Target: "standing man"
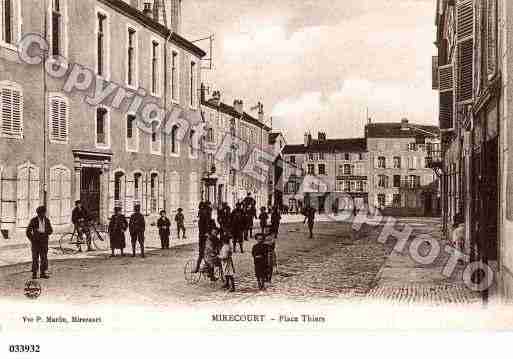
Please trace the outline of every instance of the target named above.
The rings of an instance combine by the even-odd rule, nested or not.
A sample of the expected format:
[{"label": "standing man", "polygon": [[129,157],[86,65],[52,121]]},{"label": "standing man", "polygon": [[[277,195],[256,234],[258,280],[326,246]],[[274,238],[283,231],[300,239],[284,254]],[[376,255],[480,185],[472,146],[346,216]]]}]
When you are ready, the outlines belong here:
[{"label": "standing man", "polygon": [[244,216],[241,203],[237,203],[236,206],[231,215],[231,228],[233,239],[233,250],[236,254],[236,246],[238,243],[242,254],[243,252],[243,234],[245,229]]},{"label": "standing man", "polygon": [[253,218],[257,218],[256,207],[256,201],[252,196],[251,192],[248,192],[242,203],[242,207],[247,211],[249,211],[249,215],[251,216],[251,221],[249,225],[249,230],[248,228],[250,238],[254,237],[253,236]]},{"label": "standing man", "polygon": [[182,232],[183,236],[184,237],[181,238],[186,239],[186,231],[184,223],[185,220],[182,208],[178,208],[177,213],[175,216],[175,220],[177,227],[177,238],[179,241],[180,237],[180,232]]},{"label": "standing man", "polygon": [[[75,207],[72,212],[72,222],[77,233],[79,239],[82,239],[85,235],[87,247],[87,252],[92,251],[91,244],[91,236],[88,222],[89,220],[89,215],[85,208],[82,205],[80,200],[75,201]],[[79,251],[82,251],[80,244],[79,246]]]},{"label": "standing man", "polygon": [[280,212],[277,206],[275,206],[272,211],[271,218],[271,228],[273,235],[274,233],[274,238],[277,238],[277,234],[278,235],[281,218]]},{"label": "standing man", "polygon": [[134,212],[130,218],[129,225],[129,230],[131,238],[133,257],[135,257],[136,253],[136,243],[138,242],[140,247],[141,255],[143,259],[145,257],[144,250],[144,241],[145,225],[145,221],[144,217],[140,212],[140,205],[135,205]]},{"label": "standing man", "polygon": [[163,209],[160,213],[160,217],[158,221],[157,222],[157,226],[159,230],[159,234],[161,242],[161,248],[164,249],[169,249],[170,229],[171,224],[169,219],[167,218],[166,213]]},{"label": "standing man", "polygon": [[208,234],[211,224],[211,210],[209,202],[205,202],[201,201],[199,205],[198,218],[199,216],[198,225],[198,239],[199,249],[198,256],[195,269],[192,273],[196,273],[199,271],[201,263],[204,257],[205,253],[205,247]]},{"label": "standing man", "polygon": [[37,216],[30,221],[26,231],[26,237],[31,241],[32,263],[32,279],[37,279],[38,270],[40,270],[40,278],[46,279],[50,278],[47,273],[48,267],[48,245],[49,237],[53,232],[53,231],[50,221],[46,216],[46,207],[41,206],[36,209]]},{"label": "standing man", "polygon": [[307,206],[304,213],[305,217],[304,223],[308,222],[308,226],[310,235],[310,238],[313,238],[313,228],[315,220],[315,209],[307,205]]}]

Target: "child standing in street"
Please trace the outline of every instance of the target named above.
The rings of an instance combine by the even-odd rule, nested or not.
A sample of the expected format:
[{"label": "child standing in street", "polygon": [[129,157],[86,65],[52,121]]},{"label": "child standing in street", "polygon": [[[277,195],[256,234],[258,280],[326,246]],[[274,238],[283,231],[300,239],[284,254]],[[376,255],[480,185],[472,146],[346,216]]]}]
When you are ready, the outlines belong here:
[{"label": "child standing in street", "polygon": [[163,209],[160,213],[160,217],[157,222],[157,225],[161,242],[161,248],[164,249],[169,249],[170,228],[171,224],[169,219],[167,218],[166,213]]},{"label": "child standing in street", "polygon": [[258,286],[260,290],[265,290],[265,284],[268,274],[267,263],[268,265],[268,246],[265,242],[265,237],[263,233],[259,233],[254,236],[257,242],[252,249],[252,255],[254,259],[255,273],[257,280]]},{"label": "child standing in street", "polygon": [[177,212],[178,212],[175,217],[175,221],[177,226],[177,238],[180,239],[180,233],[182,230],[183,235],[183,239],[186,239],[186,232],[184,224],[184,219],[183,210],[182,208],[178,208]]},{"label": "child standing in street", "polygon": [[226,283],[223,289],[227,289],[231,292],[235,292],[234,276],[235,270],[232,258],[233,249],[230,243],[230,236],[224,234],[222,238],[223,244],[220,251],[219,257],[221,261],[223,271]]}]

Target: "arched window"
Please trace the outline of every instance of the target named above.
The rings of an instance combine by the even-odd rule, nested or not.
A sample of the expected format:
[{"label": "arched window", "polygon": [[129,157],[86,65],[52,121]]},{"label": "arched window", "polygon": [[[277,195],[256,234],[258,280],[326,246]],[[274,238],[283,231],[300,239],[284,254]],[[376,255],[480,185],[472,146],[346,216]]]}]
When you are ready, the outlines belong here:
[{"label": "arched window", "polygon": [[23,138],[23,92],[22,87],[15,83],[6,81],[4,81],[0,83],[0,116],[1,126],[0,131],[2,137],[15,138]]},{"label": "arched window", "polygon": [[173,125],[171,132],[171,153],[174,154],[178,154],[179,151],[177,135],[178,133],[178,125]]}]

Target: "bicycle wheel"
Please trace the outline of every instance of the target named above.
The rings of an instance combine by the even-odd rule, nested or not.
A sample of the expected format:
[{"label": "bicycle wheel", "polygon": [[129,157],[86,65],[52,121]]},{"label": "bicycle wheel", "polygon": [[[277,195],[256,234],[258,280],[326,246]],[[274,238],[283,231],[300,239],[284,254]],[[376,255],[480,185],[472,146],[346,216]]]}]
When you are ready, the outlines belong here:
[{"label": "bicycle wheel", "polygon": [[184,276],[187,283],[192,285],[193,284],[197,284],[199,281],[201,277],[201,272],[199,272],[193,273],[196,264],[194,260],[187,261],[184,267]]},{"label": "bicycle wheel", "polygon": [[86,245],[85,244],[80,242],[78,236],[77,236],[72,233],[65,233],[60,237],[59,241],[59,245],[61,250],[63,254],[67,254],[72,255],[78,253],[82,246]]},{"label": "bicycle wheel", "polygon": [[107,232],[92,231],[91,234],[91,239],[93,248],[101,251],[108,250],[110,246],[110,240]]}]

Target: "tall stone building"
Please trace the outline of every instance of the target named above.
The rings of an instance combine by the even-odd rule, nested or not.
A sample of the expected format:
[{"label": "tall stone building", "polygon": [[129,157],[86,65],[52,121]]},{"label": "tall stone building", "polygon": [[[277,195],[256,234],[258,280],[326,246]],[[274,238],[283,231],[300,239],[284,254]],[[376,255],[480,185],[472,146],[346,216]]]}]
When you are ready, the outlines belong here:
[{"label": "tall stone building", "polygon": [[[220,91],[213,91],[211,98],[207,98],[205,92],[202,92],[202,110],[206,123],[206,138],[205,145],[213,150],[207,156],[206,172],[202,179],[204,185],[203,190],[203,198],[213,203],[216,208],[226,201],[233,209],[237,202],[243,200],[250,191],[259,208],[268,204],[270,189],[268,185],[269,177],[272,173],[272,166],[265,166],[268,171],[263,171],[256,176],[251,174],[255,161],[262,161],[253,150],[258,149],[268,151],[269,136],[271,128],[265,124],[263,106],[258,107],[258,119],[244,110],[244,101],[238,99],[234,100],[233,106],[225,104],[222,100]],[[261,174],[262,178],[258,178]]]},{"label": "tall stone building", "polygon": [[369,196],[373,205],[387,215],[410,216],[435,216],[439,214],[440,207],[439,190],[439,180],[436,174],[430,167],[428,152],[433,148],[439,147],[439,132],[438,127],[410,124],[406,118],[399,123],[369,123],[365,128],[370,165],[369,177],[370,181]]},{"label": "tall stone building", "polygon": [[443,191],[444,227],[446,235],[450,239],[456,215],[464,216],[465,240],[464,251],[471,261],[476,261],[489,266],[494,271],[493,285],[483,293],[484,299],[495,293],[510,300],[513,296],[513,178],[511,149],[513,145],[511,111],[513,100],[511,85],[512,73],[511,56],[513,49],[513,2],[506,0],[460,0],[456,1],[438,0],[436,6],[437,56],[433,62],[433,89],[438,91],[440,99],[440,127],[442,131],[441,161],[435,164],[443,174]]},{"label": "tall stone building", "polygon": [[[114,207],[119,205],[127,216],[132,212],[134,204],[140,204],[145,215],[156,215],[161,208],[172,212],[183,206],[189,220],[194,218],[200,196],[200,174],[204,166],[204,155],[194,146],[201,122],[199,93],[201,78],[200,62],[205,53],[175,31],[180,23],[180,1],[64,0],[1,0],[0,93],[1,126],[0,131],[0,220],[4,236],[25,226],[39,204],[48,205],[50,218],[57,228],[69,225],[72,203],[79,198],[99,222],[106,223]],[[48,43],[48,58],[36,57],[39,44],[30,48],[31,64],[24,62],[17,52],[16,44],[29,33],[37,34]],[[112,92],[100,97],[98,91],[108,86]]]}]

